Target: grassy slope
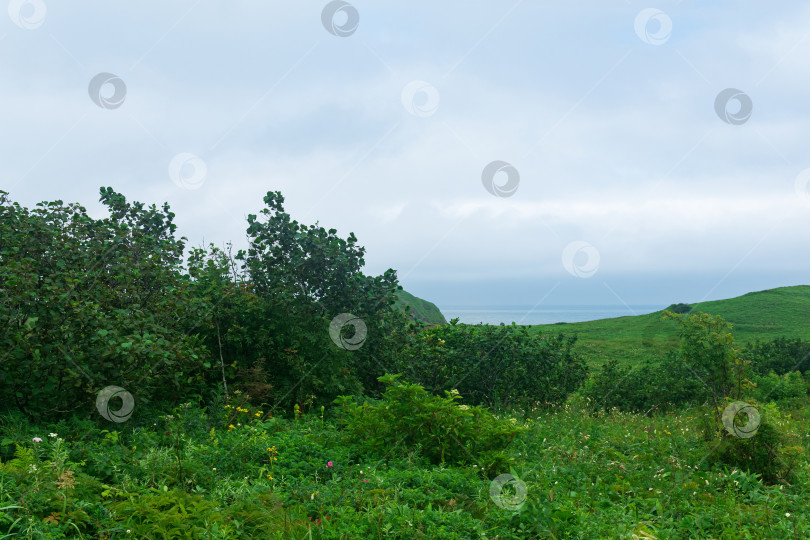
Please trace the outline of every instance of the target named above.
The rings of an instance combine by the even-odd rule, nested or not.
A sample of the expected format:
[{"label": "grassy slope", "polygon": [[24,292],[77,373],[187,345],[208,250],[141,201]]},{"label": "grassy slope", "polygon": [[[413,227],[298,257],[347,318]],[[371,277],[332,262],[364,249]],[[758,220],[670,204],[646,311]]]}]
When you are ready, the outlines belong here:
[{"label": "grassy slope", "polygon": [[398,292],[398,301],[394,306],[404,311],[406,305],[410,306],[412,315],[417,319],[430,324],[447,324],[447,321],[439,309],[432,303],[417,297],[403,290]]},{"label": "grassy slope", "polygon": [[[810,339],[810,286],[802,285],[754,292],[735,298],[694,304],[692,309],[721,316],[733,324],[733,333],[737,342],[742,343],[751,342],[757,339],[767,340],[782,336]],[[651,314],[623,317],[576,323],[562,323],[551,325],[536,325],[533,329],[547,333],[577,333],[580,337],[577,347],[590,364],[600,363],[613,356],[624,363],[634,364],[650,356],[657,357],[676,344],[677,340],[675,324],[671,321],[661,321],[663,310]]]}]

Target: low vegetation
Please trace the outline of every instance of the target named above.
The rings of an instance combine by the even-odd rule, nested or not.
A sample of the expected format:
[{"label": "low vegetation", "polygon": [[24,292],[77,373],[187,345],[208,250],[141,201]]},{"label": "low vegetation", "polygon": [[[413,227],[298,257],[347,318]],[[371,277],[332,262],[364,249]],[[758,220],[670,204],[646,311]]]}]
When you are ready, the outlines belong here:
[{"label": "low vegetation", "polygon": [[[639,318],[537,328],[427,323],[413,311],[395,309],[404,299],[394,269],[372,277],[362,273],[364,249],[331,229],[297,223],[284,210],[281,193],[267,193],[264,209],[248,218],[249,249],[233,254],[228,246],[186,249],[185,239],[176,239],[171,210],[130,202],[108,187],[100,192],[110,216],[92,219],[81,206],[56,201],[28,209],[0,198],[0,538],[423,538],[428,539],[609,538],[802,538],[810,536],[808,438],[807,338],[784,325],[798,302],[762,310],[762,324],[730,307],[727,318],[698,303]],[[758,305],[807,291],[784,290],[745,299]],[[632,338],[641,343],[633,353],[621,353]],[[667,340],[661,340],[654,323],[667,326]]]}]

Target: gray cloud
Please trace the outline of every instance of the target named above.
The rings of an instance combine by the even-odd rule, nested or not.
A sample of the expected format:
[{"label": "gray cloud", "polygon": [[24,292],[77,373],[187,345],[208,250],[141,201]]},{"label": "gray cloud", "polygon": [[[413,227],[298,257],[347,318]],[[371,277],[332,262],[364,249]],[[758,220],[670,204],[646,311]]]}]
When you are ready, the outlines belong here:
[{"label": "gray cloud", "polygon": [[[324,2],[308,1],[283,6],[241,1],[226,4],[186,1],[109,4],[80,1],[67,6],[51,2],[42,26],[25,31],[8,18],[0,24],[0,110],[6,127],[0,134],[5,175],[1,187],[25,205],[48,199],[78,200],[98,213],[97,187],[108,184],[136,200],[171,203],[182,232],[193,243],[230,241],[244,246],[244,215],[258,211],[265,191],[282,190],[294,218],[355,232],[366,247],[369,273],[397,267],[406,287],[449,303],[492,297],[485,290],[501,290],[505,304],[524,297],[515,289],[493,285],[508,280],[538,293],[561,281],[556,304],[614,297],[603,285],[608,282],[628,302],[645,303],[654,283],[682,276],[673,292],[689,300],[711,291],[715,297],[801,281],[810,261],[806,246],[810,206],[794,191],[797,174],[809,167],[803,142],[809,137],[807,8],[798,2],[697,6],[672,3],[660,7],[674,21],[670,39],[658,46],[641,42],[634,30],[634,19],[643,6],[598,2],[546,5],[525,2],[514,7],[490,1],[383,5],[355,1],[361,19],[357,32],[345,39],[328,34],[320,22]],[[512,198],[494,198],[480,185],[482,167],[495,159],[510,162],[520,173],[520,186]],[[560,261],[565,246],[581,239],[599,249],[601,267],[591,280],[577,280]],[[731,86],[751,96],[754,114],[743,126],[725,125],[714,112],[715,96]],[[88,82],[99,72],[115,73],[125,81],[128,95],[120,108],[106,111],[88,98]],[[185,152],[201,157],[208,171],[200,189],[183,190],[168,176],[171,159]],[[440,98],[434,112],[421,117],[402,105],[402,92],[411,81],[427,81]]]}]

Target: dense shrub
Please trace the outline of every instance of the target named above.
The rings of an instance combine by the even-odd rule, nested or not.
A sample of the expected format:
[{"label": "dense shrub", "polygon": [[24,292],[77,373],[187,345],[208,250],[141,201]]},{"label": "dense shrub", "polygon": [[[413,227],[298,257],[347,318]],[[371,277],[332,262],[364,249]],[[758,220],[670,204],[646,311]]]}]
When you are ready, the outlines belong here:
[{"label": "dense shrub", "polygon": [[675,354],[671,353],[658,363],[649,362],[634,368],[619,366],[615,360],[610,360],[588,380],[582,393],[590,400],[592,408],[610,409],[615,407],[621,410],[638,412],[663,411],[706,402],[709,396],[708,391],[699,380],[684,373],[683,365]]},{"label": "dense shrub", "polygon": [[199,390],[203,377],[205,348],[194,330],[207,316],[207,302],[190,294],[188,282],[182,276],[181,261],[184,243],[174,237],[173,215],[166,206],[145,208],[142,203],[128,204],[123,196],[108,189],[101,189],[101,200],[111,213],[106,219],[91,219],[82,206],[60,202],[40,203],[33,211],[9,202],[4,192],[0,192],[0,347],[0,404],[32,414],[62,416],[74,411],[93,412],[96,394],[109,384],[137,389],[137,401],[142,404],[162,395],[178,395]]},{"label": "dense shrub", "polygon": [[[722,407],[714,411],[705,408],[702,418],[702,428],[705,440],[709,443],[711,451],[708,455],[711,461],[739,468],[746,471],[759,474],[768,482],[787,481],[792,480],[792,474],[804,452],[799,435],[788,428],[785,416],[774,403],[762,404],[752,400],[742,412],[726,419],[726,423],[717,423],[715,418],[722,415],[733,401],[727,400]],[[753,436],[740,436],[733,432],[739,428],[742,433],[751,432]],[[747,414],[748,410],[753,410],[756,416]]]},{"label": "dense shrub", "polygon": [[[594,409],[610,409],[615,407],[622,410],[641,412],[702,404],[732,395],[738,398],[745,396],[764,402],[799,398],[807,395],[808,385],[799,372],[789,370],[796,365],[796,356],[804,354],[802,341],[781,338],[765,344],[759,343],[747,349],[746,357],[759,359],[753,362],[753,369],[749,370],[738,351],[734,348],[729,325],[719,317],[715,318],[700,313],[681,320],[681,344],[679,350],[670,352],[659,362],[648,361],[638,367],[620,366],[616,359],[611,359],[592,373],[581,392]],[[761,373],[765,366],[777,366],[780,370]]]},{"label": "dense shrub", "polygon": [[[769,482],[788,480],[803,450],[796,435],[785,429],[786,423],[775,404],[759,405],[755,398],[776,400],[806,396],[807,386],[800,374],[796,372],[780,376],[772,372],[766,376],[754,376],[751,382],[748,368],[733,343],[730,325],[720,317],[701,313],[685,316],[668,312],[668,316],[679,323],[681,340],[679,349],[669,355],[659,364],[648,363],[635,369],[619,366],[615,360],[607,362],[587,383],[583,394],[590,399],[592,408],[617,408],[633,411],[648,411],[653,408],[664,409],[687,405],[704,405],[701,425],[705,439],[709,444],[708,454],[713,461],[759,474]],[[745,414],[732,415],[732,423],[723,415],[735,409],[729,405],[744,399],[752,406],[740,409],[760,417],[756,419]],[[750,429],[753,436],[747,436],[746,429]]]},{"label": "dense shrub", "polygon": [[216,504],[206,500],[198,495],[179,490],[171,490],[166,492],[139,494],[131,495],[128,500],[112,504],[111,509],[117,516],[117,520],[137,537],[153,535],[169,538],[195,538],[203,536],[210,527],[212,533],[233,534],[233,528],[227,525],[224,517]]},{"label": "dense shrub", "polygon": [[748,368],[734,345],[731,324],[721,317],[700,312],[689,315],[684,315],[665,312],[666,316],[675,320],[679,325],[680,345],[675,362],[671,363],[672,370],[678,370],[685,380],[697,381],[704,387],[716,407],[728,397],[740,398],[745,378],[748,374]]},{"label": "dense shrub", "polygon": [[497,408],[519,408],[528,409],[534,406],[561,403],[585,381],[588,367],[572,349],[577,337],[545,336],[531,332],[525,327],[513,325],[485,326],[459,324],[455,318],[450,324],[425,329],[418,333],[411,344],[404,352],[396,369],[403,372],[409,380],[421,385],[435,394],[456,389],[463,395],[466,403]]},{"label": "dense shrub", "polygon": [[767,375],[763,376],[759,375],[754,375],[751,380],[756,386],[750,393],[756,400],[761,402],[774,401],[776,402],[784,400],[802,397],[807,395],[808,385],[800,373],[796,371],[792,371],[781,376],[772,371]]},{"label": "dense shrub", "polygon": [[752,362],[752,368],[758,375],[767,375],[771,370],[778,375],[783,375],[791,371],[800,371],[805,373],[810,370],[810,343],[797,338],[780,337],[771,341],[763,342],[757,341],[747,346],[744,351],[745,357]]},{"label": "dense shrub", "polygon": [[[225,355],[238,359],[243,370],[257,370],[266,375],[266,381],[272,387],[270,404],[280,403],[286,411],[293,402],[303,406],[307,400],[314,404],[330,403],[337,395],[379,390],[378,377],[384,374],[383,367],[397,350],[397,344],[404,339],[407,317],[393,307],[399,287],[396,271],[389,269],[377,277],[363,275],[365,247],[359,246],[353,232],[346,239],[339,237],[336,230],[297,222],[283,209],[284,198],[280,192],[267,192],[260,215],[248,215],[247,233],[250,243],[249,249],[236,255],[245,280],[249,283],[250,299],[258,304],[246,313],[239,313],[226,330]],[[362,321],[366,328],[365,339],[359,349],[343,350],[331,341],[328,330],[333,317],[348,312]]]},{"label": "dense shrub", "polygon": [[[0,405],[43,417],[66,417],[73,411],[98,418],[94,406],[99,390],[115,384],[133,394],[138,416],[155,400],[176,402],[227,390],[228,384],[249,394],[254,401],[290,412],[295,402],[302,408],[331,402],[337,395],[381,390],[377,379],[407,339],[407,317],[392,307],[399,286],[393,269],[373,278],[362,273],[364,250],[353,235],[341,239],[334,229],[299,224],[283,211],[283,198],[279,192],[268,192],[261,220],[255,215],[248,216],[249,250],[233,255],[229,249],[192,249],[184,261],[185,238],[175,238],[174,215],[165,203],[161,208],[130,202],[110,188],[101,188],[101,199],[110,216],[93,220],[79,204],[41,203],[32,211],[8,200],[6,192],[0,194]],[[361,349],[348,351],[334,344],[329,333],[330,322],[340,313],[350,313],[363,321],[367,334]]]},{"label": "dense shrub", "polygon": [[615,407],[621,410],[638,412],[663,411],[686,406],[704,404],[711,396],[709,390],[700,379],[693,375],[675,351],[668,353],[660,362],[648,361],[637,367],[619,366],[617,359],[612,359],[593,372],[580,393],[589,400],[592,409],[610,409]]},{"label": "dense shrub", "polygon": [[635,369],[625,366],[620,366],[616,359],[611,359],[597,369],[593,371],[580,393],[589,400],[592,409],[608,409],[616,408],[627,411],[645,411],[653,407],[652,399],[654,395],[650,390],[649,385],[657,372],[656,367],[648,363]]},{"label": "dense shrub", "polygon": [[457,391],[448,391],[446,397],[433,396],[419,385],[397,381],[400,375],[385,375],[380,380],[389,385],[379,401],[366,401],[361,404],[349,397],[338,399],[343,408],[341,419],[348,435],[348,440],[365,452],[380,456],[393,452],[417,449],[433,463],[458,463],[477,464],[485,469],[494,468],[502,470],[508,465],[504,451],[517,434],[523,432],[525,428],[514,419],[500,419],[481,406],[470,406],[457,403],[461,398]]}]

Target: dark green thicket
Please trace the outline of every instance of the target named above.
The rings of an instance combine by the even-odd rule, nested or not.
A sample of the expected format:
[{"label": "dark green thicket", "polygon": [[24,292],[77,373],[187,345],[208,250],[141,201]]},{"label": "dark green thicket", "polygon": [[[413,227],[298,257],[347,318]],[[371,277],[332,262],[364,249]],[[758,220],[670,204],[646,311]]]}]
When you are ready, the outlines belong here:
[{"label": "dark green thicket", "polygon": [[[404,339],[407,323],[403,314],[391,308],[398,286],[395,270],[388,270],[382,276],[370,277],[362,273],[364,248],[358,246],[353,233],[346,239],[340,238],[334,229],[327,230],[317,225],[306,226],[294,221],[283,209],[283,198],[279,192],[269,192],[260,218],[255,215],[248,216],[249,249],[233,255],[212,246],[207,250],[193,250],[189,260],[189,273],[195,282],[198,294],[208,299],[212,305],[212,324],[207,328],[206,342],[216,365],[256,402],[264,402],[271,408],[290,409],[294,402],[302,408],[329,402],[340,394],[373,391],[392,350],[384,344],[387,337],[394,341]],[[328,330],[331,320],[340,313],[350,313],[363,321],[367,329],[367,339],[358,350],[344,350],[331,341]]]},{"label": "dark green thicket", "polygon": [[[321,227],[300,225],[283,212],[281,194],[269,192],[260,222],[255,215],[249,217],[250,250],[234,255],[214,247],[192,249],[183,266],[184,239],[175,238],[174,215],[165,204],[162,208],[129,202],[110,188],[101,190],[101,199],[111,216],[92,220],[81,205],[58,202],[42,203],[32,210],[10,203],[5,192],[0,195],[0,341],[0,403],[44,418],[72,413],[93,414],[96,394],[105,386],[116,385],[131,391],[140,408],[157,399],[181,400],[192,395],[208,395],[212,391],[224,392],[227,383],[249,390],[255,400],[266,402],[270,407],[331,401],[336,395],[376,387],[390,349],[382,344],[387,337],[405,336],[405,315],[390,309],[398,284],[393,269],[376,278],[362,275],[363,251],[352,234],[346,241]],[[332,317],[346,311],[364,319],[369,336],[361,350],[349,352],[334,345],[327,332]]]},{"label": "dark green thicket", "polygon": [[161,209],[128,203],[121,194],[102,188],[101,199],[111,216],[98,220],[90,218],[83,207],[58,201],[40,204],[31,210],[9,202],[6,193],[0,193],[0,351],[0,402],[34,416],[62,416],[73,412],[86,413],[93,409],[96,393],[110,384],[138,389],[138,401],[146,403],[159,396],[200,391],[204,379],[203,360],[207,354],[198,330],[209,319],[206,302],[192,293],[191,285],[181,272],[183,241],[174,237],[173,215],[165,204]]},{"label": "dark green thicket", "polygon": [[514,325],[484,326],[459,324],[455,318],[450,324],[425,329],[416,336],[411,347],[406,350],[395,370],[403,372],[408,380],[422,385],[435,394],[456,389],[464,396],[465,403],[502,409],[517,407],[525,409],[564,402],[570,394],[580,387],[587,374],[587,368],[573,349],[577,338],[560,335],[548,336],[531,333],[524,327]]},{"label": "dark green thicket", "polygon": [[783,375],[792,371],[798,371],[804,373],[810,371],[810,343],[797,338],[790,339],[781,337],[773,340],[764,342],[758,341],[748,345],[744,350],[744,354],[747,359],[751,360],[753,368],[759,375],[766,375],[772,371],[779,375]]},{"label": "dark green thicket", "polygon": [[[137,405],[133,422],[139,423],[138,413],[198,396],[209,402],[239,390],[269,410],[290,411],[294,403],[302,410],[329,403],[340,394],[379,395],[383,388],[378,378],[387,372],[402,371],[435,394],[458,387],[471,403],[502,407],[560,402],[584,380],[585,368],[572,352],[573,338],[530,336],[522,327],[480,328],[457,325],[428,329],[395,307],[401,291],[394,269],[373,278],[362,273],[365,251],[352,233],[344,239],[333,229],[300,224],[284,211],[282,194],[270,191],[264,199],[265,209],[247,218],[248,249],[234,254],[229,247],[190,248],[184,260],[185,238],[175,238],[174,215],[165,204],[160,208],[128,201],[110,188],[102,188],[101,197],[110,217],[92,220],[82,206],[55,201],[29,210],[0,194],[0,345],[0,404],[39,418],[64,417],[76,412],[96,419],[95,400],[101,388],[114,385],[131,392]],[[351,314],[366,325],[365,341],[357,349],[338,346],[329,335],[330,321],[342,314]],[[351,339],[351,325],[344,326],[342,337]]]}]

